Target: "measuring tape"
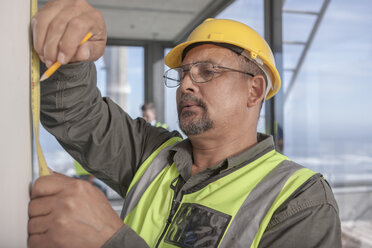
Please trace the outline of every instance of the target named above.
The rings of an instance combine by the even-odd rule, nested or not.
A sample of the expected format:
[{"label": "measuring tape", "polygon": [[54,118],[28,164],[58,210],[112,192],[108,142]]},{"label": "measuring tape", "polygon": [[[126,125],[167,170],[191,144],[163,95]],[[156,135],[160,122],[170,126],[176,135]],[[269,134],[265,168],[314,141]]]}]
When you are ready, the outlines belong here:
[{"label": "measuring tape", "polygon": [[[40,69],[39,58],[32,44],[31,47],[31,100],[33,121],[33,125],[37,157],[38,158],[39,174],[40,176],[49,175],[50,173],[45,160],[41,147],[39,139],[39,131],[40,109]],[[38,9],[37,0],[31,0],[31,19],[37,13]],[[31,42],[34,40],[30,38]]]}]

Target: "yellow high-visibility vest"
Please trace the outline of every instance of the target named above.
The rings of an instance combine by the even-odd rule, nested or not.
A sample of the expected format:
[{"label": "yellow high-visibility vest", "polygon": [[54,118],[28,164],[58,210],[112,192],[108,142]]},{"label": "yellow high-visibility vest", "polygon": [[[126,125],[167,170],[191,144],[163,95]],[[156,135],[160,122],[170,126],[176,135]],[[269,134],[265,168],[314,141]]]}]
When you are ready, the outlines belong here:
[{"label": "yellow high-visibility vest", "polygon": [[180,138],[172,138],[159,147],[139,168],[128,190],[124,204],[122,215],[125,224],[129,225],[133,230],[145,240],[150,247],[203,247],[203,245],[210,247],[257,247],[266,228],[275,210],[298,188],[316,173],[293,162],[274,150],[268,151],[263,155],[253,160],[222,172],[216,177],[201,183],[190,189],[177,193],[182,195],[177,203],[174,191],[179,175],[175,164],[168,164],[169,148],[180,140]]}]

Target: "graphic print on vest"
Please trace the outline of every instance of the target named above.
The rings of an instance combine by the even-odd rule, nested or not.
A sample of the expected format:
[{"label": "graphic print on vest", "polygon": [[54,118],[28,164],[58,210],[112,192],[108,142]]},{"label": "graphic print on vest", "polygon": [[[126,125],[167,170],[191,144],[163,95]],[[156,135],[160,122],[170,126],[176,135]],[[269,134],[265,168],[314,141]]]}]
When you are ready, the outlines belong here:
[{"label": "graphic print on vest", "polygon": [[217,247],[231,219],[231,216],[226,214],[204,206],[203,205],[188,203],[181,204],[181,206],[176,216],[172,222],[169,228],[164,241],[168,243],[187,248],[192,247]]}]

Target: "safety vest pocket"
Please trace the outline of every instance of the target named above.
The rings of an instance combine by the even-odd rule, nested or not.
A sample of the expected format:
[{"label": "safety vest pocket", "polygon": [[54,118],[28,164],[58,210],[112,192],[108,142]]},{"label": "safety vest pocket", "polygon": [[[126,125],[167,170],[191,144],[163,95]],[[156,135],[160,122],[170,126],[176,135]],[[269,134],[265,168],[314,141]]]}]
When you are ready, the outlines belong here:
[{"label": "safety vest pocket", "polygon": [[178,212],[173,220],[164,240],[166,242],[181,247],[217,247],[227,228],[231,219],[230,215],[212,209],[199,204],[191,203],[183,203]]}]

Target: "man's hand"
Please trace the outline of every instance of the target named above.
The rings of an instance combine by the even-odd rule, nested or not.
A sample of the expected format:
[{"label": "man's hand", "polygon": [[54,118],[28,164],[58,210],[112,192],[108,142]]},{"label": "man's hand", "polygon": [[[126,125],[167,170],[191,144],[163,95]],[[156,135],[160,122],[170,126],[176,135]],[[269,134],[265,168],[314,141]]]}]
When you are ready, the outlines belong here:
[{"label": "man's hand", "polygon": [[[70,62],[87,61],[92,61],[96,60],[103,55],[107,39],[107,35],[103,16],[99,11],[95,9],[85,0],[57,0],[46,3],[45,5],[32,20],[32,24],[34,47],[40,58],[48,67],[58,60],[62,65]],[[78,45],[88,32],[91,32],[93,35],[89,40],[80,46]]]},{"label": "man's hand", "polygon": [[42,177],[36,180],[31,192],[31,200],[29,206],[29,215],[28,230],[29,236],[28,243],[30,248],[55,247],[66,247],[70,248],[79,247],[100,247],[118,230],[124,225],[122,221],[111,207],[104,195],[99,189],[87,182],[82,180],[70,178],[60,174],[54,174]]}]

